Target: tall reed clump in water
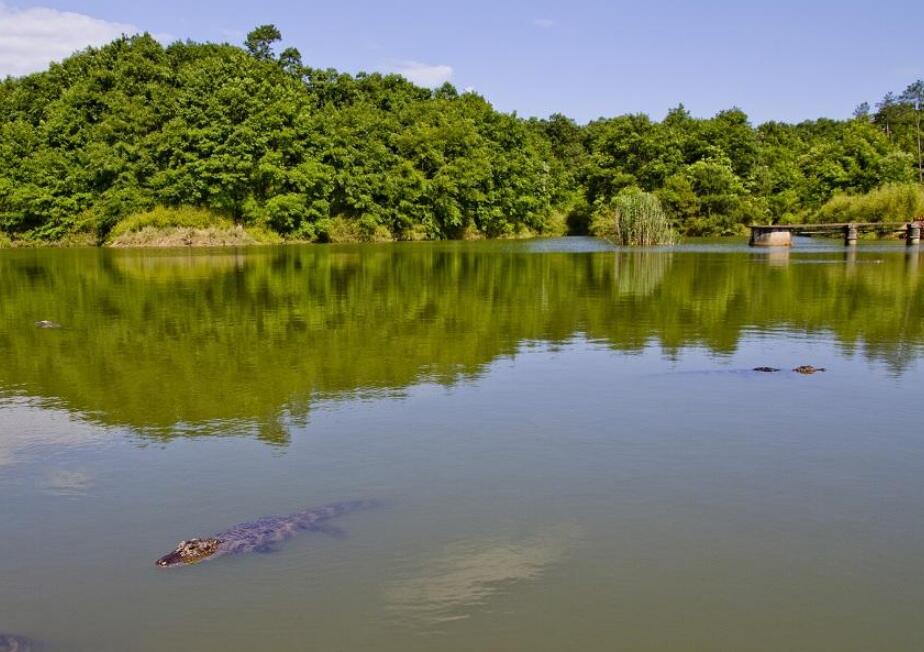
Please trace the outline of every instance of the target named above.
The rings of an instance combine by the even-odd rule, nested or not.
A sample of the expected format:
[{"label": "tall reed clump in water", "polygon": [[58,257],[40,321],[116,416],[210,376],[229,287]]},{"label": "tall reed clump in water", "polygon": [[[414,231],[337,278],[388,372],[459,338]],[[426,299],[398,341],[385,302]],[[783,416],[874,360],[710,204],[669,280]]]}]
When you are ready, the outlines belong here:
[{"label": "tall reed clump in water", "polygon": [[595,210],[591,220],[590,231],[594,236],[604,238],[618,245],[630,246],[663,245],[675,242],[676,236],[668,218],[656,195],[639,190],[628,190],[619,194]]}]

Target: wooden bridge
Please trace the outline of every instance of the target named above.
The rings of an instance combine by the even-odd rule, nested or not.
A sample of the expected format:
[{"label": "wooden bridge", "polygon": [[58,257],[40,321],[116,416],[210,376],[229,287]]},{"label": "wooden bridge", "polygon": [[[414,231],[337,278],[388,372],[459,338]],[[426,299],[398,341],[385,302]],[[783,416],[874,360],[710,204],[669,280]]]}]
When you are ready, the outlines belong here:
[{"label": "wooden bridge", "polygon": [[789,225],[752,225],[749,245],[754,246],[792,246],[793,235],[834,235],[843,234],[845,246],[856,246],[860,232],[874,232],[884,235],[904,234],[907,245],[919,245],[924,221],[907,222],[883,223],[840,223]]}]

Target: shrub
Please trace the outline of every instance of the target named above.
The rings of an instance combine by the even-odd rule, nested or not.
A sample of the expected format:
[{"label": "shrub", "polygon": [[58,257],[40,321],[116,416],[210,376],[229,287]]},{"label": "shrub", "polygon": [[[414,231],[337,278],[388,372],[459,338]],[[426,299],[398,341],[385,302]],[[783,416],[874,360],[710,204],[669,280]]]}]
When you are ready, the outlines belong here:
[{"label": "shrub", "polygon": [[308,209],[303,195],[296,193],[288,193],[272,197],[266,203],[267,223],[278,233],[288,234],[300,229],[308,215]]},{"label": "shrub", "polygon": [[622,192],[595,210],[592,217],[590,230],[593,235],[607,239],[617,244],[628,246],[633,245],[653,245],[670,244],[675,241],[675,235],[668,218],[657,197],[652,194],[635,189]]},{"label": "shrub", "polygon": [[902,222],[924,217],[924,187],[913,183],[886,184],[868,193],[860,195],[839,194],[834,196],[817,211],[811,221],[823,223],[864,222]]},{"label": "shrub", "polygon": [[270,244],[280,242],[281,238],[275,233],[260,225],[253,225],[245,228],[222,216],[206,209],[190,207],[158,207],[149,211],[130,216],[119,222],[110,232],[106,242],[114,246],[176,246],[184,244],[217,245]]},{"label": "shrub", "polygon": [[336,217],[319,219],[316,225],[317,240],[321,242],[334,243],[383,242],[391,242],[395,239],[386,226],[376,223],[375,219],[369,215],[358,218],[351,218],[341,215]]},{"label": "shrub", "polygon": [[232,221],[206,209],[191,207],[164,207],[160,206],[148,211],[132,215],[122,220],[112,228],[109,235],[111,240],[128,233],[139,231],[147,227],[158,229],[172,228],[176,227],[197,229],[220,228],[233,229],[234,225]]}]

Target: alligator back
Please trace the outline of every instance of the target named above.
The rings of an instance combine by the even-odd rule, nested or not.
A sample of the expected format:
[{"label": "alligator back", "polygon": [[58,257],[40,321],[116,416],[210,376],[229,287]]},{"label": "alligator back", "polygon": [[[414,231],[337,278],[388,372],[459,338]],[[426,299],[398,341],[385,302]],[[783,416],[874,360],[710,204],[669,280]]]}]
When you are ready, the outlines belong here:
[{"label": "alligator back", "polygon": [[269,552],[275,545],[287,540],[304,531],[326,531],[328,527],[327,522],[355,511],[377,507],[380,503],[370,500],[356,500],[328,504],[321,507],[301,511],[286,515],[264,517],[251,522],[241,523],[214,535],[220,542],[217,554],[235,554],[249,552]]}]

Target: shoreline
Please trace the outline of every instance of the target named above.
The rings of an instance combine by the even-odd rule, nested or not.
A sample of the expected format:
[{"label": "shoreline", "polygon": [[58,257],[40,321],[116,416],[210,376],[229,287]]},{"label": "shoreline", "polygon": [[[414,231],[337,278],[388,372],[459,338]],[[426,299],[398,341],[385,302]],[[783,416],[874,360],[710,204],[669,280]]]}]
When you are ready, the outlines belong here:
[{"label": "shoreline", "polygon": [[[590,234],[536,234],[499,237],[436,239],[349,240],[335,241],[300,240],[296,239],[261,240],[252,238],[239,238],[197,234],[184,234],[179,237],[161,238],[142,238],[135,241],[98,244],[91,239],[71,239],[54,242],[34,241],[0,241],[0,251],[48,249],[108,249],[112,250],[169,249],[236,249],[244,247],[259,247],[307,245],[323,246],[332,245],[373,245],[418,243],[451,242],[534,240],[575,237],[597,237]],[[746,236],[736,235],[717,236],[680,236],[673,245],[682,244],[689,240],[747,241]],[[891,237],[860,237],[860,243],[901,243],[904,239]],[[798,250],[798,247],[771,247],[770,249]],[[822,243],[836,238],[812,238]],[[633,247],[616,245],[616,247],[646,249],[646,246]],[[605,238],[596,238],[606,242],[611,242]]]},{"label": "shoreline", "polygon": [[145,227],[139,230],[119,235],[111,240],[101,243],[91,235],[77,235],[56,241],[13,240],[0,233],[0,250],[11,249],[57,249],[80,248],[115,249],[172,248],[231,248],[257,246],[351,244],[385,244],[389,243],[453,241],[541,239],[566,236],[566,234],[555,232],[540,234],[524,232],[496,237],[488,237],[468,230],[460,238],[444,239],[380,237],[365,238],[352,235],[325,241],[302,239],[290,239],[262,230],[254,230],[238,225],[230,228],[216,227]]}]

